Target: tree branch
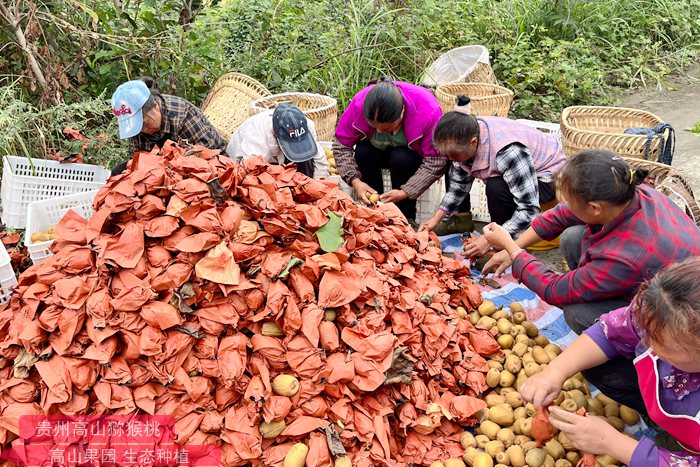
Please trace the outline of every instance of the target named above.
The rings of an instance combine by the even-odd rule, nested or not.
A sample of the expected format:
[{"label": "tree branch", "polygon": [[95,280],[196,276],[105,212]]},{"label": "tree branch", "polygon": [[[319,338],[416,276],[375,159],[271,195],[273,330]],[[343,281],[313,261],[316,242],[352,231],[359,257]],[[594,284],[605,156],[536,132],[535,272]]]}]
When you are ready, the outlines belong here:
[{"label": "tree branch", "polygon": [[19,1],[15,5],[15,12],[10,11],[4,4],[0,2],[0,15],[12,28],[18,44],[20,48],[26,55],[30,68],[34,75],[42,90],[47,88],[47,83],[44,75],[26,39],[24,32],[21,27],[19,15]]}]

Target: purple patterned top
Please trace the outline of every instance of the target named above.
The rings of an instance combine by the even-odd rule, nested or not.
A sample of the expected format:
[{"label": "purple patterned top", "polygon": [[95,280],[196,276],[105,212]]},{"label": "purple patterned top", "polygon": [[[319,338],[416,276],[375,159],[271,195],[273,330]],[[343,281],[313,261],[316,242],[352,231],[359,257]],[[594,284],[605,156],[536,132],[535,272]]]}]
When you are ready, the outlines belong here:
[{"label": "purple patterned top", "polygon": [[[621,308],[601,316],[600,320],[584,332],[597,344],[609,358],[620,356],[632,359],[649,349],[640,336],[644,332],[633,321],[631,314],[633,304],[629,307]],[[659,392],[660,404],[667,413],[695,416],[700,410],[700,373],[687,373],[673,367],[665,361],[658,359],[658,370],[663,382]],[[700,456],[691,456],[684,452],[673,452],[657,447],[652,440],[642,437],[631,459],[630,467],[681,466],[700,467]]]}]

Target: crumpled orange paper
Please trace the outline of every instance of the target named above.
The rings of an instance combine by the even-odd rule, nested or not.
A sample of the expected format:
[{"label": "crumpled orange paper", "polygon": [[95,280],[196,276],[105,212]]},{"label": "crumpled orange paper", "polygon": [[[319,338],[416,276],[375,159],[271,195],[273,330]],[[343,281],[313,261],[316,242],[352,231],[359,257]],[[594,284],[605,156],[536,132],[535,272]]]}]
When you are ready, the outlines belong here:
[{"label": "crumpled orange paper", "polygon": [[[282,466],[289,447],[298,442],[308,445],[307,466],[331,466],[343,450],[354,467],[425,465],[462,454],[458,439],[463,427],[476,424],[489,367],[486,358],[501,351],[492,334],[456,317],[457,306],[474,309],[482,300],[466,266],[443,255],[434,235],[414,232],[396,206],[390,203],[372,208],[355,204],[332,180],[313,180],[297,172],[293,166],[266,165],[260,157],[239,163],[205,147],[181,148],[170,141],[154,151],[137,153],[124,174],[110,178],[94,199],[95,213],[87,223],[71,212],[59,224],[53,255],[22,274],[11,301],[0,310],[0,449],[7,450],[17,430],[19,414],[151,414],[172,416],[178,443],[221,445],[221,466]],[[332,213],[342,218],[344,244],[331,254],[321,250],[316,233]],[[299,381],[299,391],[291,397],[274,394],[272,381],[279,374],[293,375]],[[280,420],[286,422],[284,432],[274,439],[262,439],[260,423]],[[272,335],[261,335],[274,321],[281,330]]]}]

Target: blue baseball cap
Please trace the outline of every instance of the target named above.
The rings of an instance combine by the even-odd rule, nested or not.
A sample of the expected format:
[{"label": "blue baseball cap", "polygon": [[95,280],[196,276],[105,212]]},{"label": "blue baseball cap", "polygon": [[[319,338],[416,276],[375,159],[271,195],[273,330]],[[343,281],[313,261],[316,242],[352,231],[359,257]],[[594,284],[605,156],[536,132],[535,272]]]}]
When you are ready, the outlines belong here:
[{"label": "blue baseball cap", "polygon": [[112,95],[111,103],[113,111],[118,120],[119,126],[119,134],[121,139],[125,139],[133,137],[137,135],[141,132],[143,125],[143,119],[142,108],[151,95],[148,87],[142,80],[133,80],[120,85]]},{"label": "blue baseball cap", "polygon": [[314,139],[309,131],[306,117],[300,109],[290,104],[281,104],[273,111],[273,130],[282,151],[286,158],[293,162],[303,162],[314,158],[318,151],[316,143]]}]

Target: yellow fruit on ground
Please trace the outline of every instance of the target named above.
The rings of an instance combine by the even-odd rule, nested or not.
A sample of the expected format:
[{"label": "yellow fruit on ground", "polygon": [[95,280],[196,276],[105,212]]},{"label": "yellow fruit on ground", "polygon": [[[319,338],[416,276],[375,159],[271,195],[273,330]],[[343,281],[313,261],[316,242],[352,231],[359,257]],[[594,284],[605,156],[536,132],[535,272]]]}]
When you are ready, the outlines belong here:
[{"label": "yellow fruit on ground", "polygon": [[304,467],[306,462],[306,458],[308,454],[309,449],[305,444],[301,443],[297,443],[288,451],[285,457],[284,462],[284,467]]},{"label": "yellow fruit on ground", "polygon": [[281,434],[284,430],[286,426],[284,420],[277,421],[267,422],[262,422],[259,427],[259,430],[263,438],[267,439],[274,438]]},{"label": "yellow fruit on ground", "polygon": [[262,326],[262,332],[261,330],[262,335],[266,336],[279,337],[286,335],[285,334],[276,322],[265,322]]},{"label": "yellow fruit on ground", "polygon": [[275,393],[282,396],[286,396],[290,397],[295,395],[299,390],[300,385],[298,380],[294,376],[288,375],[278,375],[273,379],[272,384],[272,388]]}]

